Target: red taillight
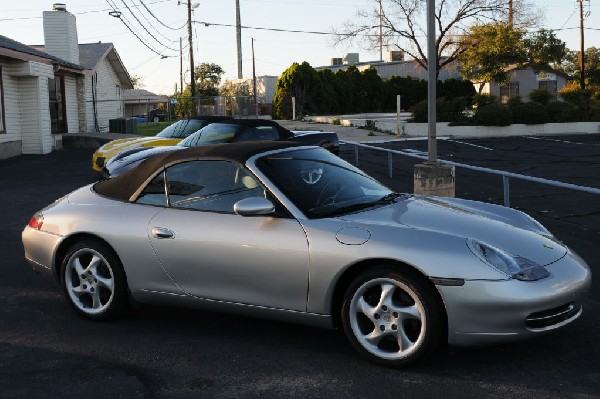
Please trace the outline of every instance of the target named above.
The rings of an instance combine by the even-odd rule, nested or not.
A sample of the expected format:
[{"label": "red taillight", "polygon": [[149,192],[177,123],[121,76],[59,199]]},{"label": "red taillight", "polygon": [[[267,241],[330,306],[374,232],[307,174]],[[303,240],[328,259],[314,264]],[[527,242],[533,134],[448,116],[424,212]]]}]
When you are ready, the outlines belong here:
[{"label": "red taillight", "polygon": [[35,214],[30,220],[28,224],[28,226],[34,229],[41,230],[43,223],[43,215],[41,214]]}]

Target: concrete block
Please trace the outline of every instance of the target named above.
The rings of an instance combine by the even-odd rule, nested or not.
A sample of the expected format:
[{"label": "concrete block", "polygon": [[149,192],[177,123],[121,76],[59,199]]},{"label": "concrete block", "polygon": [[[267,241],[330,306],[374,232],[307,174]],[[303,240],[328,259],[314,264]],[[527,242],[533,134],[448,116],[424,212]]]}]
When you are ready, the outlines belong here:
[{"label": "concrete block", "polygon": [[432,195],[436,196],[455,197],[455,167],[438,163],[434,163],[426,162],[426,163],[414,165],[414,194]]}]

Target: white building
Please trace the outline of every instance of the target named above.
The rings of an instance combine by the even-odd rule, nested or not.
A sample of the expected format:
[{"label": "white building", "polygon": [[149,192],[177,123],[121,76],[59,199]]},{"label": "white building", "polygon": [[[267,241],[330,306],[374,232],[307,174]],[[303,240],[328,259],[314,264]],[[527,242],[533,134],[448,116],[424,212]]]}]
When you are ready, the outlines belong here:
[{"label": "white building", "polygon": [[[549,68],[544,68],[540,70],[534,70],[531,66],[520,67],[513,65],[505,69],[509,80],[506,84],[499,84],[492,82],[482,83],[483,86],[481,92],[483,94],[490,94],[498,98],[503,102],[507,102],[510,97],[520,96],[525,101],[529,101],[528,95],[534,90],[539,89],[543,89],[555,94],[558,96],[558,92],[565,87],[567,80],[567,75]],[[474,82],[475,89],[479,92],[480,82]]]},{"label": "white building", "polygon": [[[262,75],[256,77],[257,101],[260,114],[270,114],[273,101],[275,95],[278,78],[277,76]],[[240,90],[249,96],[253,96],[253,77],[238,79],[227,80],[224,85],[229,85],[240,88]]]},{"label": "white building", "polygon": [[[318,67],[314,68],[317,70],[329,69],[333,72],[340,70],[346,70],[350,65],[354,65],[361,72],[372,67],[376,70],[381,79],[385,80],[393,76],[397,76],[402,77],[409,76],[415,79],[422,79],[427,80],[427,69],[423,68],[416,60],[411,60],[405,61],[400,51],[389,51],[385,61],[378,61],[360,62],[358,53],[348,53],[344,58],[331,58],[331,65]],[[442,68],[439,73],[438,80],[444,81],[451,78],[457,79],[461,79],[456,66],[456,63],[452,62]]]},{"label": "white building", "polygon": [[108,131],[108,120],[123,116],[122,90],[132,88],[132,82],[115,49],[111,43],[78,44],[75,16],[67,11],[62,5],[57,4],[53,11],[44,11],[44,46],[28,46],[4,36],[0,36],[0,158],[24,154],[44,154],[50,152],[60,142],[61,134],[83,132]]}]

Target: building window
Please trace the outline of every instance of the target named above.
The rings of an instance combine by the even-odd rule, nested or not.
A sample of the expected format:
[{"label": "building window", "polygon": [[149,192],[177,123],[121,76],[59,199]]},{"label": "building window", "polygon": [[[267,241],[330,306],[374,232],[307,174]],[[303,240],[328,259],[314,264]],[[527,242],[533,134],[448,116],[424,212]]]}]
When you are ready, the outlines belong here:
[{"label": "building window", "polygon": [[519,95],[519,82],[517,81],[511,81],[510,83],[504,84],[500,86],[500,96],[502,103],[507,103],[510,98],[514,97]]},{"label": "building window", "polygon": [[3,79],[2,68],[0,65],[0,134],[2,134],[6,133],[5,108],[4,101],[4,94]]},{"label": "building window", "polygon": [[56,76],[53,78],[49,78],[48,81],[49,101],[49,105],[51,121],[51,134],[67,133],[66,116],[65,87],[64,76]]},{"label": "building window", "polygon": [[557,81],[547,80],[549,81],[539,81],[539,89],[547,90],[548,92],[552,93],[556,93],[557,91]]}]

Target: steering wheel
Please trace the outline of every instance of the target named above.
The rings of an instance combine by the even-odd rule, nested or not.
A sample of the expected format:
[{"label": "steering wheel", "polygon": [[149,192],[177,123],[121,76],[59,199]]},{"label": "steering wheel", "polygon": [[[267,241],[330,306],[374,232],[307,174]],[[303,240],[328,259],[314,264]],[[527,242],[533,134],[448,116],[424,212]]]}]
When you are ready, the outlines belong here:
[{"label": "steering wheel", "polygon": [[316,201],[315,208],[318,208],[325,205],[332,204],[336,203],[338,196],[349,188],[348,186],[343,186],[337,182],[333,181],[328,183],[322,188]]}]

